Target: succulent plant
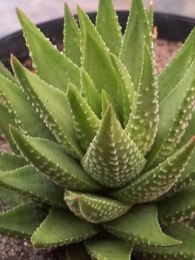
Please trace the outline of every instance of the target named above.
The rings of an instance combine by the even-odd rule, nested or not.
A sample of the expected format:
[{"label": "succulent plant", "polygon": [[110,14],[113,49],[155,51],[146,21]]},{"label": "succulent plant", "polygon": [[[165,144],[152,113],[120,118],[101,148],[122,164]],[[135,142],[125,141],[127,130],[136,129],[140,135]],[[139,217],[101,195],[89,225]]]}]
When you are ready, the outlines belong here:
[{"label": "succulent plant", "polygon": [[95,26],[83,11],[78,7],[78,23],[73,17],[67,5],[65,5],[64,50],[62,54],[21,11],[17,10],[18,16],[22,26],[24,35],[33,63],[34,71],[29,71],[14,56],[10,59],[15,77],[2,65],[0,65],[0,90],[3,100],[0,105],[0,127],[12,151],[8,153],[2,152],[0,156],[0,197],[10,208],[0,214],[0,232],[11,235],[31,238],[32,244],[38,248],[51,248],[67,245],[66,254],[68,259],[86,259],[85,252],[93,259],[126,260],[131,258],[132,253],[144,259],[195,259],[195,231],[193,222],[195,207],[195,153],[195,122],[193,113],[195,106],[195,29],[190,35],[177,55],[161,74],[157,75],[154,62],[152,33],[153,27],[152,7],[145,9],[141,0],[132,0],[132,7],[124,34],[123,35],[111,0],[100,0]]}]

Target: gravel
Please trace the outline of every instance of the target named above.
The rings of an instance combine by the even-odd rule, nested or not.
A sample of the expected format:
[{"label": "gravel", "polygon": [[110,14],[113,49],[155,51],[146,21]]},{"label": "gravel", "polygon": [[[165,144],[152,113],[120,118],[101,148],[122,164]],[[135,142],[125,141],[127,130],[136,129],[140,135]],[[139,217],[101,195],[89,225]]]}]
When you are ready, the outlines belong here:
[{"label": "gravel", "polygon": [[[52,260],[65,259],[65,250],[63,247],[52,251],[39,251],[33,248],[28,241],[9,237],[4,235],[0,235],[0,258],[1,260],[5,259],[9,260],[13,259],[22,260],[45,260],[43,259]],[[155,50],[157,66],[157,70],[159,73],[176,53],[181,46],[181,43],[169,42],[162,40],[157,40],[155,43]],[[4,142],[2,137],[0,137],[0,150],[9,151],[9,146]],[[31,65],[30,60],[26,60],[26,64],[29,69]],[[2,209],[4,205],[2,204],[0,207]]]}]

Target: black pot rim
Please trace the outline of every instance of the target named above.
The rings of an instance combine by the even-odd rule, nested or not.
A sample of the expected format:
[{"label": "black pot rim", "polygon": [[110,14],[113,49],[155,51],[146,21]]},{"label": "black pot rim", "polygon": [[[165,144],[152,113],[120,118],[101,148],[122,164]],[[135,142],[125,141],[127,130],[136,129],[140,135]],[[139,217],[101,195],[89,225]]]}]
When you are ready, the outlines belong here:
[{"label": "black pot rim", "polygon": [[[157,25],[159,38],[164,39],[171,41],[184,41],[195,26],[195,19],[183,16],[176,15],[164,13],[154,13],[154,24]],[[9,61],[11,53],[17,56],[21,61],[28,55],[26,46],[25,48],[25,43],[22,35],[22,31],[20,30],[15,32],[0,39],[0,61],[2,61],[6,67],[10,67]],[[52,40],[55,44],[57,40],[62,39],[63,25],[63,18],[59,18],[57,19],[48,21],[41,23],[37,25],[43,32],[46,36]],[[124,30],[127,19],[129,11],[117,11],[119,18],[119,20]],[[96,12],[87,13],[93,22],[94,20],[95,22]]]}]

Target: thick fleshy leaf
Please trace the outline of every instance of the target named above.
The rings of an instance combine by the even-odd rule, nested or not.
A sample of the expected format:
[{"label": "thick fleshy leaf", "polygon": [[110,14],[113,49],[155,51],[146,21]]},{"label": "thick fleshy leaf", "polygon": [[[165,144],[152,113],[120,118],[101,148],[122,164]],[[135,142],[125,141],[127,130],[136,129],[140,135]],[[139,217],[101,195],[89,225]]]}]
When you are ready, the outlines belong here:
[{"label": "thick fleshy leaf", "polygon": [[9,129],[9,125],[11,125],[15,126],[15,118],[13,114],[9,112],[9,110],[4,104],[0,103],[0,128],[2,132],[3,137],[4,137],[7,142],[12,150],[13,150],[17,155],[18,151],[15,144],[12,139],[10,135]]},{"label": "thick fleshy leaf", "polygon": [[32,203],[26,203],[28,204],[24,204],[17,207],[1,213],[0,216],[0,232],[5,234],[8,235],[16,236],[27,237],[29,238],[47,215],[47,211],[46,209],[36,205]]},{"label": "thick fleshy leaf", "polygon": [[160,161],[168,156],[174,150],[176,146],[180,141],[185,132],[188,127],[189,123],[192,119],[192,115],[195,109],[195,79],[187,92],[185,97],[180,107],[179,108],[177,113],[174,119],[174,123],[172,127],[169,131],[167,136],[159,150],[157,155],[156,156],[155,161]]},{"label": "thick fleshy leaf", "polygon": [[106,114],[106,112],[108,108],[112,103],[112,100],[108,93],[103,89],[101,93],[101,99],[102,109],[101,116],[103,119],[105,112]]},{"label": "thick fleshy leaf", "polygon": [[179,82],[183,79],[190,68],[194,62],[195,54],[195,30],[194,28],[189,36],[181,49],[172,61],[165,69],[161,74],[159,77],[159,93],[160,103],[168,97],[172,91],[177,93],[181,91],[177,88],[175,89],[176,86],[179,86]]},{"label": "thick fleshy leaf", "polygon": [[83,97],[85,98],[90,106],[96,114],[99,118],[101,114],[101,99],[100,94],[99,94],[97,89],[93,81],[89,75],[86,71],[82,69],[81,72],[81,83],[82,89],[81,89]]},{"label": "thick fleshy leaf", "polygon": [[118,98],[118,103],[121,105],[118,107],[119,113],[119,115],[122,115],[122,123],[124,127],[125,127],[128,122],[130,115],[131,109],[132,111],[132,106],[134,99],[135,95],[134,86],[130,76],[125,66],[117,56],[113,55],[111,55],[111,58],[116,71],[118,74],[117,80],[118,88],[118,94],[117,92]]},{"label": "thick fleshy leaf", "polygon": [[12,62],[14,70],[20,82],[29,96],[33,97],[33,100],[39,109],[41,116],[44,120],[46,124],[58,141],[64,145],[68,153],[72,155],[77,158],[82,158],[82,152],[76,140],[71,114],[66,94],[59,90],[53,87],[42,80],[37,76],[25,68],[17,59],[13,57]]},{"label": "thick fleshy leaf", "polygon": [[160,118],[159,127],[154,145],[151,151],[148,156],[148,164],[147,169],[158,164],[158,163],[162,161],[174,151],[176,147],[180,142],[188,127],[190,120],[191,122],[193,112],[195,108],[195,82],[194,78],[195,62],[194,62],[187,72],[185,76],[182,80],[171,93],[161,104],[160,109]]},{"label": "thick fleshy leaf", "polygon": [[67,4],[65,4],[65,8],[64,27],[64,52],[66,56],[66,57],[70,58],[73,62],[79,66],[80,66],[81,60],[80,40],[80,31],[78,27],[78,25],[76,21],[72,15],[70,10]]},{"label": "thick fleshy leaf", "polygon": [[99,231],[97,227],[78,218],[71,213],[67,212],[57,209],[52,209],[48,216],[45,220],[35,232],[32,237],[31,240],[34,246],[42,248],[51,247],[56,247],[61,245],[65,245],[85,240],[90,237],[94,235]]},{"label": "thick fleshy leaf", "polygon": [[30,166],[26,166],[24,167],[10,171],[0,171],[0,185],[27,196],[32,199],[41,202],[54,206],[58,206],[64,208],[66,207],[65,203],[63,200],[64,191],[63,188],[59,187],[49,180],[41,173],[37,171],[33,168]]},{"label": "thick fleshy leaf", "polygon": [[127,212],[129,208],[129,207],[119,202],[112,199],[101,196],[95,195],[78,193],[76,192],[66,191],[65,194],[65,200],[70,210],[76,215],[81,218],[82,218],[88,222],[94,223],[98,223],[107,222],[115,219],[121,216]]},{"label": "thick fleshy leaf", "polygon": [[129,260],[131,259],[132,247],[129,243],[122,241],[118,239],[109,239],[103,238],[99,238],[91,239],[85,242],[85,245],[88,252],[92,259],[97,260],[103,259],[110,260]]},{"label": "thick fleshy leaf", "polygon": [[193,185],[176,194],[172,197],[164,200],[159,203],[159,217],[162,222],[168,222],[168,223],[172,222],[172,223],[176,222],[180,222],[186,219],[189,219],[194,216],[195,206],[195,199],[194,201],[195,195],[195,185]]},{"label": "thick fleshy leaf", "polygon": [[81,95],[76,87],[72,85],[69,86],[68,94],[68,98],[71,109],[73,120],[75,130],[77,139],[79,142],[84,151],[86,151],[89,145],[95,136],[100,124],[100,121],[87,102]]},{"label": "thick fleshy leaf", "polygon": [[12,154],[1,152],[0,153],[0,171],[5,171],[14,170],[16,169],[24,166],[28,164],[27,163],[22,157]]},{"label": "thick fleshy leaf", "polygon": [[154,260],[158,259],[159,260],[169,259],[170,260],[190,260],[195,259],[195,250],[194,246],[195,242],[195,230],[181,223],[182,224],[169,225],[166,229],[166,230],[170,236],[172,236],[177,239],[182,241],[183,242],[179,245],[171,247],[142,247],[137,250],[142,251],[143,256],[147,259]]},{"label": "thick fleshy leaf", "polygon": [[161,246],[171,246],[176,245],[180,242],[163,233],[158,222],[158,216],[157,207],[154,205],[148,205],[144,206],[140,206],[130,210],[130,212],[118,219],[108,223],[104,224],[104,227],[111,233],[115,236],[130,242],[133,244],[138,245]]},{"label": "thick fleshy leaf", "polygon": [[142,66],[144,54],[144,47],[147,43],[149,50],[151,47],[151,36],[149,23],[147,19],[142,0],[132,0],[132,5],[126,29],[122,46],[121,55],[120,55],[123,62],[126,66],[128,70],[136,89],[139,85],[140,78],[141,76]]},{"label": "thick fleshy leaf", "polygon": [[0,74],[1,74],[10,80],[14,82],[15,82],[15,79],[9,70],[0,62]]},{"label": "thick fleshy leaf", "polygon": [[85,191],[94,191],[100,188],[85,174],[85,173],[76,161],[66,154],[65,150],[58,144],[48,140],[47,139],[35,138],[23,135],[20,131],[14,128],[11,128],[11,132],[14,139],[18,147],[25,158],[37,168],[58,184],[68,189],[78,190]]},{"label": "thick fleshy leaf", "polygon": [[110,51],[114,53],[114,54],[118,56],[120,51],[122,39],[121,29],[119,24],[117,15],[113,5],[112,0],[100,0],[99,3],[99,7],[96,20],[96,26],[97,30],[106,44]]},{"label": "thick fleshy leaf", "polygon": [[40,137],[51,138],[51,135],[49,131],[45,126],[43,122],[40,118],[38,114],[35,110],[31,104],[27,99],[25,94],[20,86],[14,83],[6,78],[0,74],[0,92],[5,98],[7,102],[9,107],[14,114],[16,123],[27,131],[29,135]]},{"label": "thick fleshy leaf", "polygon": [[41,32],[25,15],[22,11],[17,9],[17,13],[21,24],[26,42],[33,60],[33,63],[40,77],[50,84],[57,88],[61,89],[62,91],[66,91],[69,82],[71,82],[79,86],[80,80],[80,73],[79,69],[73,62],[58,51],[56,47],[52,45],[49,41]]},{"label": "thick fleshy leaf", "polygon": [[27,198],[26,197],[11,190],[5,188],[1,186],[0,189],[0,201],[4,203],[6,206],[6,207],[10,208],[15,207],[21,204],[22,203],[27,202]]},{"label": "thick fleshy leaf", "polygon": [[135,95],[134,102],[130,119],[126,128],[127,134],[129,134],[136,144],[141,152],[145,155],[150,149],[154,142],[156,135],[158,127],[159,119],[159,112],[158,93],[158,89],[156,76],[154,71],[153,58],[151,54],[149,49],[145,45],[144,54],[144,59],[141,78],[140,83],[138,87]]},{"label": "thick fleshy leaf", "polygon": [[185,170],[188,163],[194,150],[195,146],[195,138],[193,137],[190,141],[177,151],[171,156],[163,162],[161,163],[155,168],[143,174],[128,186],[120,190],[113,193],[112,196],[117,199],[127,203],[142,203],[152,201],[158,198],[163,195],[170,190],[172,186],[176,183],[178,179]]},{"label": "thick fleshy leaf", "polygon": [[96,136],[88,148],[87,152],[82,161],[82,164],[85,170],[91,177],[101,184],[111,188],[119,187],[125,184],[140,173],[143,168],[145,163],[145,159],[138,149],[134,143],[125,133],[116,117],[115,113],[111,107],[109,107],[106,112]]},{"label": "thick fleshy leaf", "polygon": [[122,121],[123,116],[121,112],[123,109],[123,104],[119,100],[120,93],[121,89],[121,85],[117,82],[121,82],[121,74],[116,70],[111,58],[111,54],[109,50],[106,46],[104,42],[94,26],[87,15],[80,9],[78,9],[78,14],[81,27],[82,37],[82,63],[83,67],[88,73],[94,82],[95,85],[99,92],[101,92],[103,88],[107,91],[113,101],[113,105],[121,120]]}]

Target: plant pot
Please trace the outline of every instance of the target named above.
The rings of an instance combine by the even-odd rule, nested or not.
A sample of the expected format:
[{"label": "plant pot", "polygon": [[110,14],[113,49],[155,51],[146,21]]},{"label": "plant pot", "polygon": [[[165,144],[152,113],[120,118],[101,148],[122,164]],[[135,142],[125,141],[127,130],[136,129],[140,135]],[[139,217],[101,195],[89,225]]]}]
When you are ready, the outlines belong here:
[{"label": "plant pot", "polygon": [[[194,26],[195,24],[195,20],[183,17],[176,16],[164,14],[156,13],[154,18],[155,24],[158,27],[159,37],[167,40],[176,41],[184,41]],[[11,53],[13,54],[23,62],[28,57],[28,53],[24,40],[22,36],[22,31],[10,35],[0,40],[0,60],[10,69],[10,61],[9,63]],[[53,21],[47,22],[39,25],[39,27],[44,33],[54,44],[62,43],[63,19],[58,19]],[[127,20],[128,12],[124,11],[119,11],[118,13],[120,22],[123,29],[124,28]],[[94,22],[96,14],[92,13],[89,16]],[[42,259],[51,259],[46,257],[47,258],[39,258]],[[56,257],[55,257],[55,259],[61,259]]]},{"label": "plant pot", "polygon": [[[195,19],[173,15],[166,14],[160,13],[155,13],[154,18],[154,22],[158,29],[159,38],[166,39],[172,41],[184,41],[193,28],[195,24]],[[3,38],[0,41],[0,60],[4,63],[6,67],[10,68],[10,54],[13,54],[22,61],[28,57],[28,53],[21,31],[19,31]],[[43,23],[38,26],[48,38],[50,38],[53,43],[56,44],[62,43],[63,19],[54,20],[47,22]],[[126,23],[128,15],[128,11],[119,11],[118,13],[121,26],[125,28]],[[93,22],[95,21],[96,13],[90,13],[89,15]]]}]

